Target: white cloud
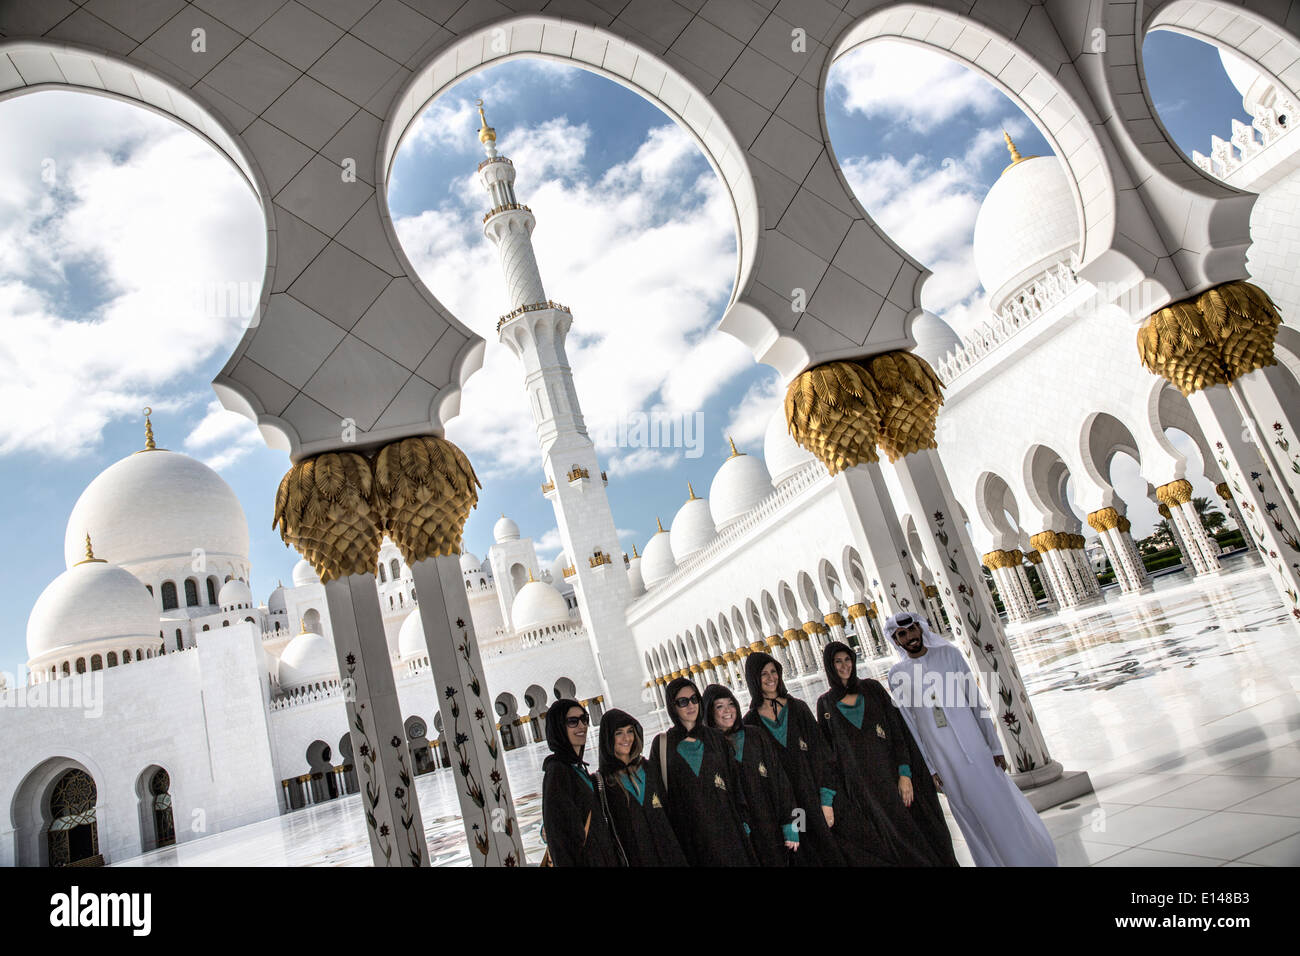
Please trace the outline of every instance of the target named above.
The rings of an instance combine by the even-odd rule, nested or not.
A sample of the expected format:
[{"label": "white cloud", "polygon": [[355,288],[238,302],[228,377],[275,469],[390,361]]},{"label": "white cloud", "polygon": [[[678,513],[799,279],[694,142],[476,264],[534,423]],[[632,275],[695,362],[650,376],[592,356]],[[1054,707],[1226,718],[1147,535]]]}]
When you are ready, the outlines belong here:
[{"label": "white cloud", "polygon": [[886,117],[920,132],[928,132],[966,111],[988,116],[1000,107],[1003,98],[987,80],[952,59],[915,45],[887,40],[865,45],[837,61],[829,73],[829,88],[832,95],[841,96],[847,111],[861,113],[869,118]]},{"label": "white cloud", "polygon": [[264,446],[264,440],[255,423],[243,415],[226,409],[214,399],[208,405],[204,416],[182,443],[187,453],[202,457],[205,463],[214,470],[221,471],[237,462],[253,451]]},{"label": "white cloud", "polygon": [[775,411],[783,406],[784,393],[779,376],[774,374],[752,384],[740,401],[729,412],[728,423],[724,431],[732,437],[739,449],[751,453],[761,454],[764,435],[768,424]]},{"label": "white cloud", "polygon": [[115,419],[138,416],[143,403],[162,408],[202,363],[232,348],[246,317],[224,308],[213,292],[233,286],[236,301],[255,302],[265,262],[264,229],[256,202],[240,177],[207,143],[163,120],[116,101],[71,94],[42,93],[0,104],[0,123],[23,134],[0,137],[7,145],[0,162],[7,186],[0,201],[0,307],[11,329],[22,329],[0,344],[0,404],[24,412],[0,417],[0,455],[29,450],[59,458],[81,454],[98,442],[103,427]]}]

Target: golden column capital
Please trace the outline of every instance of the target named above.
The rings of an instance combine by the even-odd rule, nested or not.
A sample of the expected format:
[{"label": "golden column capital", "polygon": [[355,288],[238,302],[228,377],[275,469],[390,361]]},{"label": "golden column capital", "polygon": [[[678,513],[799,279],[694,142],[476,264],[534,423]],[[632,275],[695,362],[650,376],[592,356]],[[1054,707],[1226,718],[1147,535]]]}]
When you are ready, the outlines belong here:
[{"label": "golden column capital", "polygon": [[787,641],[785,641],[781,635],[770,635],[765,640],[766,647],[770,649],[782,647],[787,645]]},{"label": "golden column capital", "polygon": [[428,558],[460,553],[463,528],[471,510],[476,506],[479,481],[468,459],[456,445],[439,436],[418,436],[393,442],[379,449],[374,461],[375,497],[384,506],[387,532],[409,565]]},{"label": "golden column capital", "polygon": [[1120,515],[1117,523],[1117,527],[1120,532],[1126,534],[1131,532],[1131,521],[1126,515]]},{"label": "golden column capital", "polygon": [[1064,542],[1061,540],[1062,534],[1052,530],[1048,529],[1031,536],[1031,543],[1036,551],[1041,552],[1051,551],[1064,547]]},{"label": "golden column capital", "polygon": [[853,618],[861,618],[867,616],[868,609],[865,603],[855,603],[847,608],[848,615]]},{"label": "golden column capital", "polygon": [[842,627],[845,623],[843,616],[836,612],[832,612],[824,616],[824,621],[826,625],[833,627],[838,626]]},{"label": "golden column capital", "polygon": [[1193,492],[1193,487],[1187,479],[1179,479],[1160,486],[1155,491],[1157,499],[1162,503],[1169,506],[1180,505],[1190,502]]},{"label": "golden column capital", "polygon": [[1163,518],[1168,519],[1172,518],[1171,512],[1167,504],[1163,503],[1158,504],[1158,512]]},{"label": "golden column capital", "polygon": [[815,455],[832,475],[850,467],[879,460],[876,445],[879,436],[881,412],[875,398],[875,387],[864,361],[833,361],[806,370],[792,380],[787,389],[784,408],[789,432],[797,443]]},{"label": "golden column capital", "polygon": [[1143,366],[1178,387],[1184,395],[1219,384],[1229,384],[1242,375],[1275,364],[1274,341],[1281,317],[1269,296],[1256,286],[1246,281],[1232,281],[1208,289],[1193,297],[1171,303],[1150,316],[1137,334],[1137,348]]},{"label": "golden column capital", "polygon": [[728,651],[723,654],[721,659],[728,664],[737,661],[737,654],[733,651]]},{"label": "golden column capital", "polygon": [[1021,550],[1017,549],[1009,552],[1009,567],[1014,567],[1018,566],[1023,562],[1025,555]]},{"label": "golden column capital", "polygon": [[688,670],[691,675],[696,675],[701,673],[703,669],[700,664],[696,663],[695,664],[691,664]]},{"label": "golden column capital", "polygon": [[879,618],[879,610],[877,602],[873,601],[870,603],[868,612],[869,616]]},{"label": "golden column capital", "polygon": [[715,670],[723,666],[726,662],[724,657],[720,656],[715,656],[710,659],[709,662]]},{"label": "golden column capital", "polygon": [[373,475],[370,464],[362,455],[352,452],[326,452],[302,460],[291,466],[282,478],[276,494],[272,527],[278,529],[283,541],[301,553],[317,573],[322,583],[356,574],[375,574],[385,522],[384,504],[375,499]]},{"label": "golden column capital", "polygon": [[1221,482],[1216,485],[1216,491],[1223,500],[1227,501],[1232,500],[1233,496],[1230,488],[1227,482]]},{"label": "golden column capital", "polygon": [[737,659],[742,659],[754,652],[749,645],[742,645],[734,651]]},{"label": "golden column capital", "polygon": [[891,462],[919,450],[936,448],[935,427],[939,410],[944,401],[942,382],[927,361],[914,353],[906,351],[892,351],[873,357],[868,364],[877,389],[876,401],[882,412],[878,443]]},{"label": "golden column capital", "polygon": [[1036,549],[1033,549],[1025,553],[1025,557],[1033,564],[1038,565],[1042,563],[1043,559],[1040,551]]},{"label": "golden column capital", "polygon": [[765,646],[763,642],[757,640],[750,643],[749,648],[752,653],[761,653],[765,652]]},{"label": "golden column capital", "polygon": [[939,598],[939,590],[937,585],[927,584],[923,586],[923,592],[925,597],[934,598]]},{"label": "golden column capital", "polygon": [[1112,507],[1106,507],[1090,513],[1087,517],[1088,524],[1095,530],[1100,533],[1116,528],[1119,522],[1119,515],[1116,509]]},{"label": "golden column capital", "polygon": [[785,629],[781,635],[784,646],[788,646],[793,643],[805,639],[805,634],[799,630],[795,629]]}]

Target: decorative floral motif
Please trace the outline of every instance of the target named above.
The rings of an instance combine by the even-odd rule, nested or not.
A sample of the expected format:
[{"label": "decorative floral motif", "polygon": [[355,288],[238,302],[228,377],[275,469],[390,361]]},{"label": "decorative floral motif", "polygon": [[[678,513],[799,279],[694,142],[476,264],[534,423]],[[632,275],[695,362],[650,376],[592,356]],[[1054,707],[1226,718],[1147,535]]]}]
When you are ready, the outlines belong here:
[{"label": "decorative floral motif", "polygon": [[[353,733],[361,738],[358,750],[365,779],[363,807],[368,827],[377,834],[379,847],[385,858],[390,865],[393,847],[389,839],[390,831],[388,823],[380,823],[375,814],[380,798],[374,748],[368,735],[363,712],[366,704],[362,703],[356,708],[353,718]],[[356,661],[353,653],[346,656],[348,678],[355,680]]]}]

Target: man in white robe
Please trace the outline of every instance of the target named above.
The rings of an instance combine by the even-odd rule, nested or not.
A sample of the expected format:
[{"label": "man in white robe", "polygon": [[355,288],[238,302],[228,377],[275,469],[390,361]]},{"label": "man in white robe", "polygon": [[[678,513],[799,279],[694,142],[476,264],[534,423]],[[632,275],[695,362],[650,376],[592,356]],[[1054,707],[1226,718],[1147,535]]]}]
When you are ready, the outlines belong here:
[{"label": "man in white robe", "polygon": [[903,612],[889,618],[884,629],[901,659],[889,670],[889,688],[960,828],[977,866],[1058,866],[1055,844],[1037,813],[1007,774],[1001,743],[971,669],[956,646],[932,633],[923,617]]}]

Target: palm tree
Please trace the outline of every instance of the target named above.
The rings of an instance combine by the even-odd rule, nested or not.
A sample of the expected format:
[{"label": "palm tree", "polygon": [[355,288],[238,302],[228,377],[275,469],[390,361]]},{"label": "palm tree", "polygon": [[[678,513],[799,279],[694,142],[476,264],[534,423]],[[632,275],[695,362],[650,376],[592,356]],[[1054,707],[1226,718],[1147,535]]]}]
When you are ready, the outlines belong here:
[{"label": "palm tree", "polygon": [[1212,535],[1226,524],[1226,516],[1206,497],[1194,497],[1191,502],[1206,531]]}]

